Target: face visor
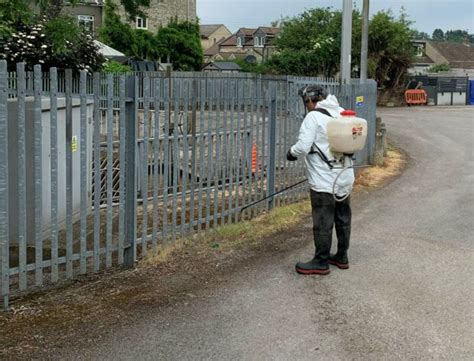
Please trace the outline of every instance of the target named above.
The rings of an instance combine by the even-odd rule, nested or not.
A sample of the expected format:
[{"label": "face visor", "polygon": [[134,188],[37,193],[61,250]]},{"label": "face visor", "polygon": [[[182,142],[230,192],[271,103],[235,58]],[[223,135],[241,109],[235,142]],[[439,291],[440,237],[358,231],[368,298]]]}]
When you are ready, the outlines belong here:
[{"label": "face visor", "polygon": [[307,103],[309,103],[309,101],[313,101],[313,103],[316,103],[321,100],[325,98],[325,92],[323,88],[319,86],[313,85],[309,85],[299,89],[298,94],[302,99],[304,108],[305,110],[305,116],[307,113]]}]

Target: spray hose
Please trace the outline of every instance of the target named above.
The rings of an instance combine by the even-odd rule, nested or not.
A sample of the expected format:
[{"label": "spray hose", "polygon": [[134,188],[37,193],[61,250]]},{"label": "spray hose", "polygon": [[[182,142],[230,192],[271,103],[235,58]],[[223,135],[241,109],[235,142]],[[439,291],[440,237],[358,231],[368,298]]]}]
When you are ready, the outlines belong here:
[{"label": "spray hose", "polygon": [[[343,169],[336,177],[333,183],[332,192],[333,197],[336,202],[342,202],[350,196],[351,192],[347,193],[346,195],[341,198],[336,196],[336,190],[335,190],[337,182],[339,178],[343,173],[349,169],[362,168],[370,167],[370,165],[361,165],[357,166],[351,165],[352,166],[338,168],[334,167],[331,169]],[[304,179],[281,190],[265,197],[261,199],[244,206],[239,209],[240,212],[277,195],[295,187],[307,181]]]}]

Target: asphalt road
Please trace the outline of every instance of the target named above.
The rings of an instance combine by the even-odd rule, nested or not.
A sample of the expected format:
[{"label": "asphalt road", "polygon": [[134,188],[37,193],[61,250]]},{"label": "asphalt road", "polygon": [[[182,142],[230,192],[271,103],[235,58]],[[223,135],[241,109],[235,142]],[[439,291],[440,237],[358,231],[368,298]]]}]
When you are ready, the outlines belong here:
[{"label": "asphalt road", "polygon": [[[109,360],[441,360],[474,360],[474,264],[473,259],[474,186],[474,107],[419,107],[418,108],[386,109],[378,111],[387,125],[389,137],[409,154],[410,160],[405,172],[388,186],[365,197],[358,197],[353,203],[353,232],[350,256],[351,268],[345,271],[334,268],[329,276],[300,276],[294,272],[295,261],[306,259],[313,251],[312,244],[285,255],[272,255],[247,265],[239,271],[227,276],[220,287],[211,292],[206,289],[189,295],[186,300],[157,310],[147,310],[136,323],[119,330],[110,330],[109,335],[92,347],[85,350],[65,350],[63,358]],[[310,223],[302,234],[310,238]]]}]

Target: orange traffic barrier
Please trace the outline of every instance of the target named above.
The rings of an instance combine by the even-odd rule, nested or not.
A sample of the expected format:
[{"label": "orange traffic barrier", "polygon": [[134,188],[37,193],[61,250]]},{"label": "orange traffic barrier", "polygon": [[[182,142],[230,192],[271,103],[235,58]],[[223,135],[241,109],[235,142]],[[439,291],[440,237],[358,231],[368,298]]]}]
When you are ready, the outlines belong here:
[{"label": "orange traffic barrier", "polygon": [[417,104],[426,104],[427,102],[427,95],[424,89],[412,89],[410,90],[406,90],[405,93],[405,100],[408,105]]},{"label": "orange traffic barrier", "polygon": [[251,159],[252,173],[255,173],[257,170],[257,147],[255,142],[252,147],[252,157]]}]

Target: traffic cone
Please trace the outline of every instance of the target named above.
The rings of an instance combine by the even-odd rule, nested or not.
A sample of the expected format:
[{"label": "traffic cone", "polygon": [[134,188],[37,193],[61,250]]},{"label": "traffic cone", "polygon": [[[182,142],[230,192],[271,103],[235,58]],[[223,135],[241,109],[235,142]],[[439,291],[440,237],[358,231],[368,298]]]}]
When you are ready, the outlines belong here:
[{"label": "traffic cone", "polygon": [[251,162],[252,170],[252,174],[255,174],[257,170],[257,147],[255,142],[252,147],[252,164]]}]

